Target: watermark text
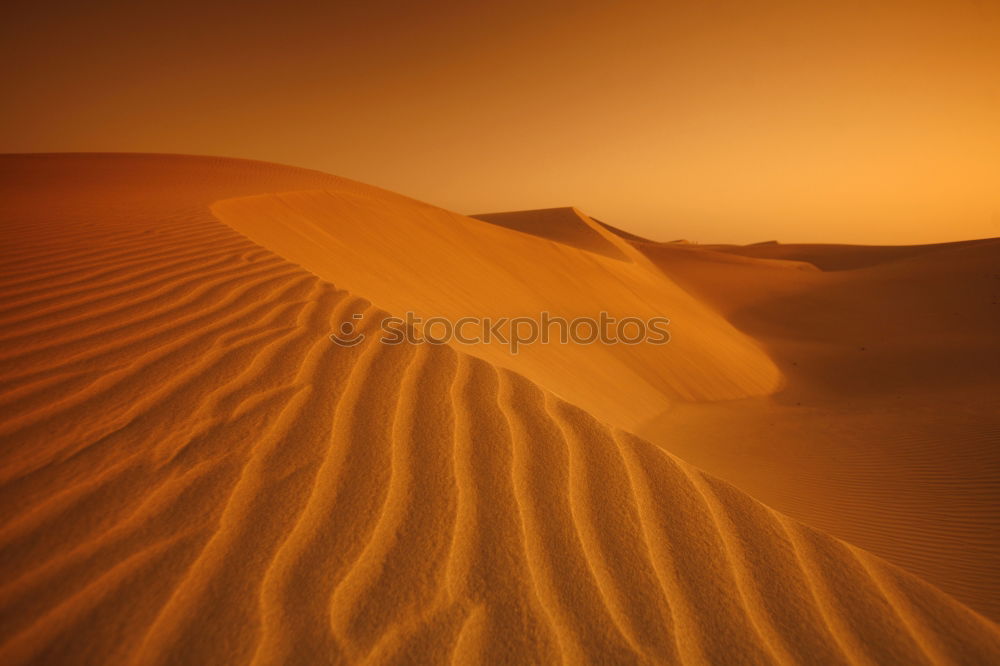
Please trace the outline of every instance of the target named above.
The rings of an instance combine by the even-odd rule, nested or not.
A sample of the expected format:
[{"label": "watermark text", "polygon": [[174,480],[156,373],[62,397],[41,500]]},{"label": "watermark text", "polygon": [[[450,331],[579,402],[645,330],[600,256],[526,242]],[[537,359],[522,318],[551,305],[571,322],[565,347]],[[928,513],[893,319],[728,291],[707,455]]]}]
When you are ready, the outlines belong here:
[{"label": "watermark text", "polygon": [[[543,311],[536,317],[463,317],[455,319],[439,316],[423,318],[410,311],[403,317],[386,317],[379,322],[380,343],[389,345],[410,344],[425,344],[442,345],[454,343],[465,345],[494,344],[506,346],[511,354],[517,354],[525,345],[544,344],[664,345],[670,341],[669,319],[665,317],[640,318],[636,317],[617,318],[603,311],[596,317],[583,316],[570,319]],[[353,314],[351,320],[342,323],[337,331],[328,336],[336,344],[351,348],[364,341],[368,335],[360,329],[364,314]]]}]

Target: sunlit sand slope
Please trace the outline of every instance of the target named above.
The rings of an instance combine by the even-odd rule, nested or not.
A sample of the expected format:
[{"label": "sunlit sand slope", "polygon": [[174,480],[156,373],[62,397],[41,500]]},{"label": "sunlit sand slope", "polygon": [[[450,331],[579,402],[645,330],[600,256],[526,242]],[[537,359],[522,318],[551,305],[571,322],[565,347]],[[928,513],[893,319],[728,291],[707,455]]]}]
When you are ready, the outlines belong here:
[{"label": "sunlit sand slope", "polygon": [[[542,311],[570,320],[577,317],[597,318],[603,310],[618,319],[665,317],[671,319],[669,344],[536,344],[523,346],[516,356],[502,343],[467,345],[464,350],[500,367],[512,369],[606,421],[629,429],[653,417],[677,400],[723,400],[770,393],[780,387],[781,374],[757,344],[712,310],[690,296],[624,240],[572,209],[529,214],[542,222],[533,234],[463,216],[406,198],[357,187],[329,187],[322,190],[271,194],[222,200],[211,207],[215,215],[251,239],[325,279],[368,298],[397,317],[410,310],[425,318],[433,316],[493,318],[522,316],[537,319]],[[522,213],[503,216],[510,226]]]},{"label": "sunlit sand slope", "polygon": [[372,335],[355,348],[338,347],[326,338],[333,324],[361,312],[370,334],[384,315],[362,297],[338,289],[242,237],[209,215],[204,200],[217,192],[288,187],[287,179],[321,177],[253,163],[192,158],[52,157],[46,186],[42,163],[4,157],[3,270],[0,274],[0,375],[3,379],[0,466],[0,664],[87,664],[464,663],[991,663],[1000,659],[1000,635],[995,625],[929,585],[869,554],[793,522],[646,442],[612,428],[518,375],[446,347],[382,345]]},{"label": "sunlit sand slope", "polygon": [[[762,245],[745,248],[748,252],[786,247],[785,256],[809,259],[829,271],[810,270],[792,262],[731,255],[730,261],[719,261],[723,253],[691,246],[645,246],[645,251],[673,278],[763,344],[781,368],[788,384],[775,397],[713,405],[685,405],[644,426],[640,432],[700,467],[729,480],[771,506],[902,565],[993,618],[1000,618],[1000,412],[1000,239],[900,248]],[[865,268],[845,269],[862,262]]]}]

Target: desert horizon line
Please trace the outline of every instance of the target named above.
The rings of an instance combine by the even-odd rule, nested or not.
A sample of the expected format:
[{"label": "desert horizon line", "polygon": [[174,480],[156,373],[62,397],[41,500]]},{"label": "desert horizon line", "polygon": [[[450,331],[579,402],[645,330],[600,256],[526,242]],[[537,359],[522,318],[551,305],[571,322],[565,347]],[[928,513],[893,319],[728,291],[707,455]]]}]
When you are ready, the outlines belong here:
[{"label": "desert horizon line", "polygon": [[[685,233],[669,238],[651,238],[629,228],[629,224],[616,220],[612,223],[607,222],[602,215],[600,220],[583,207],[572,203],[557,205],[515,207],[501,210],[469,212],[455,211],[472,218],[511,213],[526,213],[572,209],[583,214],[616,234],[625,234],[641,242],[686,244],[710,246],[750,246],[770,244],[795,245],[832,245],[882,247],[899,247],[944,246],[988,240],[1000,237],[1000,212],[996,216],[998,229],[996,235],[974,236],[949,240],[925,242],[888,242],[872,243],[839,241],[825,242],[798,240],[791,238],[769,238],[743,242],[727,240],[701,240],[693,233]],[[232,160],[287,167],[320,174],[336,176],[388,191],[422,203],[450,210],[447,206],[386,187],[379,183],[366,181],[312,167],[274,161],[253,157],[204,153],[149,151],[41,150],[20,152],[0,152],[0,156],[18,157],[72,155],[155,157],[211,159]]]}]

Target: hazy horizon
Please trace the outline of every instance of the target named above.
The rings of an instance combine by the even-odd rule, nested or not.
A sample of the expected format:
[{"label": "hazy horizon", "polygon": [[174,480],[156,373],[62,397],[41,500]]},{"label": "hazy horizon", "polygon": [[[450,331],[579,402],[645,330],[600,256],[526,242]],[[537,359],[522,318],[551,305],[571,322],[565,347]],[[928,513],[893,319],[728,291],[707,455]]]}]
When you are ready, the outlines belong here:
[{"label": "hazy horizon", "polygon": [[501,8],[439,2],[408,6],[380,3],[341,8],[306,2],[245,8],[240,13],[214,3],[100,4],[53,13],[39,5],[11,11],[4,26],[2,78],[6,89],[21,93],[4,106],[0,152],[120,151],[218,155],[284,163],[349,177],[466,214],[572,205],[614,226],[659,240],[749,243],[762,241],[897,244],[938,242],[1000,235],[1000,4],[970,2],[901,2],[810,7],[778,2],[723,2],[695,7],[669,4],[519,3]]}]

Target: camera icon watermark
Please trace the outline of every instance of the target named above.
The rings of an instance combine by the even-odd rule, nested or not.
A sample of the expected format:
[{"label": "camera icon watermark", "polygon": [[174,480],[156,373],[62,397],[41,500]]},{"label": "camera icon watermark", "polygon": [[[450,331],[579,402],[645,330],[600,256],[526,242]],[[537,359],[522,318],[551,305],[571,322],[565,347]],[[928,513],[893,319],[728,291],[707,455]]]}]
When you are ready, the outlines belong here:
[{"label": "camera icon watermark", "polygon": [[[441,345],[456,343],[465,345],[496,344],[506,346],[511,354],[516,355],[525,345],[546,344],[664,345],[670,342],[669,319],[665,317],[654,317],[647,319],[636,317],[617,318],[602,310],[597,317],[579,317],[568,319],[543,311],[536,317],[462,317],[454,320],[439,316],[423,318],[409,311],[404,317],[386,317],[379,322],[380,343],[389,345],[410,344],[428,344]],[[366,340],[367,334],[361,331],[360,324],[365,315],[357,313],[328,336],[334,343],[346,347],[353,347]]]},{"label": "camera icon watermark", "polygon": [[366,335],[359,330],[355,322],[360,322],[364,317],[363,313],[356,313],[352,315],[352,321],[348,321],[342,322],[339,328],[339,332],[332,333],[328,336],[332,341],[341,346],[346,347],[353,347],[364,341]]}]

